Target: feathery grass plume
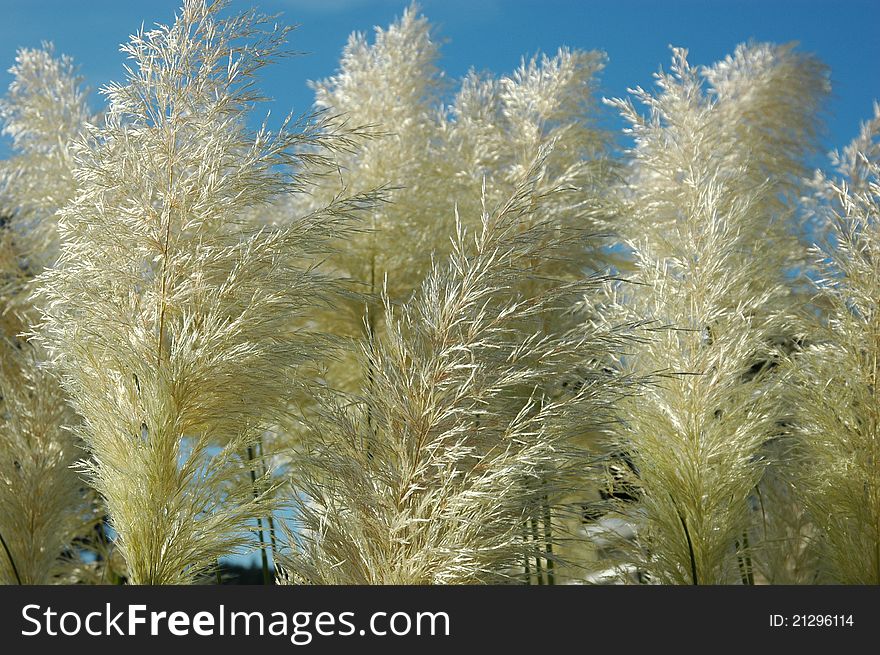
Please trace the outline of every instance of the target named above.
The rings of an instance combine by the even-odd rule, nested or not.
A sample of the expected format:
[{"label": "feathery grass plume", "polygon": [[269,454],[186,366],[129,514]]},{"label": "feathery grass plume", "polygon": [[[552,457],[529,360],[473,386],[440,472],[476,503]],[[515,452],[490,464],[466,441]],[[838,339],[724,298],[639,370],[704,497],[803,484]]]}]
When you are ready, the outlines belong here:
[{"label": "feathery grass plume", "polygon": [[[538,55],[522,62],[512,75],[496,78],[471,71],[463,81],[453,103],[442,115],[442,136],[453,153],[459,206],[462,211],[469,209],[478,215],[480,198],[470,190],[483,175],[493,178],[492,203],[503,202],[532,164],[537,152],[553,143],[540,174],[537,188],[542,191],[568,187],[580,190],[582,194],[549,194],[539,212],[533,214],[536,220],[551,220],[564,229],[570,226],[597,234],[609,231],[608,217],[614,213],[613,198],[606,190],[616,179],[616,166],[608,156],[609,134],[596,126],[597,108],[594,94],[597,75],[604,68],[606,57],[601,51],[572,50],[562,47],[553,57]],[[608,263],[609,253],[601,251],[602,241],[595,239],[578,245],[560,263],[578,275],[586,268],[599,271]]]},{"label": "feathery grass plume", "polygon": [[880,365],[880,274],[877,263],[880,257],[880,105],[875,105],[875,117],[863,125],[860,136],[836,158],[841,179],[825,181],[827,191],[834,196],[834,204],[827,206],[829,241],[814,251],[824,276],[817,281],[820,306],[829,308],[826,321],[814,327],[817,338],[791,360],[790,395],[797,407],[798,465],[795,469],[798,495],[812,517],[819,547],[820,580],[846,584],[880,584],[880,411],[877,388]]},{"label": "feathery grass plume", "polygon": [[[18,344],[22,351],[9,343],[3,343],[4,353],[0,361],[0,394],[3,400],[3,411],[0,419],[0,529],[4,549],[0,553],[0,583],[51,584],[68,572],[71,562],[63,557],[64,552],[74,548],[74,542],[85,535],[98,517],[93,497],[80,477],[72,467],[83,454],[76,440],[65,428],[76,423],[54,376],[39,365],[37,350],[29,344]],[[70,552],[74,562],[79,563],[76,553]]]},{"label": "feathery grass plume", "polygon": [[297,383],[296,369],[320,353],[320,338],[289,328],[292,320],[326,297],[330,289],[312,264],[330,238],[338,236],[364,199],[346,197],[283,226],[255,227],[244,215],[301,188],[306,168],[321,163],[308,149],[348,142],[344,134],[325,131],[320,121],[253,132],[244,124],[248,110],[262,99],[255,87],[255,74],[281,54],[289,30],[252,11],[225,19],[220,14],[226,3],[186,0],[174,24],[137,33],[122,49],[132,61],[125,84],[110,84],[102,90],[110,102],[105,123],[75,148],[77,193],[58,216],[63,245],[57,265],[39,279],[44,318],[38,336],[52,355],[83,425],[79,432],[94,457],[86,471],[105,500],[133,584],[189,583],[222,556],[252,541],[246,531],[271,509],[270,482],[251,481],[248,448],[286,410]]},{"label": "feathery grass plume", "polygon": [[[325,80],[313,83],[316,108],[344,116],[350,123],[373,126],[384,137],[362,141],[357,149],[334,157],[332,164],[340,169],[340,176],[323,176],[312,192],[312,202],[321,203],[338,193],[340,183],[356,192],[383,186],[402,187],[389,190],[389,203],[376,208],[369,218],[371,230],[346,241],[345,251],[331,261],[351,278],[378,294],[386,272],[390,273],[387,292],[396,300],[406,297],[430,268],[432,251],[445,242],[451,230],[450,216],[453,198],[441,182],[452,176],[449,159],[438,140],[437,117],[439,92],[442,87],[442,74],[436,67],[438,48],[427,20],[418,14],[417,7],[411,6],[387,29],[376,28],[375,42],[370,45],[363,33],[353,33],[344,49],[337,74]],[[362,324],[363,306],[356,309],[355,328]]]},{"label": "feathery grass plume", "polygon": [[549,285],[540,296],[528,298],[516,292],[515,281],[540,273],[540,263],[565,251],[583,233],[557,231],[552,223],[535,221],[531,215],[544,199],[536,192],[543,160],[539,161],[509,200],[493,211],[482,207],[479,229],[471,235],[458,218],[449,260],[435,264],[413,299],[396,307],[387,297],[383,330],[363,345],[363,367],[373,372],[369,393],[359,398],[329,400],[314,425],[314,447],[303,463],[305,484],[299,513],[300,531],[283,565],[288,579],[337,584],[454,584],[517,580],[523,555],[543,556],[543,542],[526,543],[520,526],[543,519],[542,494],[557,492],[566,481],[566,469],[577,464],[566,443],[572,431],[601,420],[615,386],[600,374],[588,380],[575,394],[554,401],[539,390],[542,379],[610,348],[615,335],[607,332],[558,336],[532,331],[532,318],[551,307],[569,307],[573,296],[599,284],[598,279]]},{"label": "feathery grass plume", "polygon": [[778,421],[786,415],[775,378],[755,363],[774,357],[774,340],[790,328],[793,310],[786,275],[800,257],[787,206],[817,130],[817,109],[828,87],[824,69],[814,58],[795,53],[790,46],[754,45],[738,47],[734,55],[708,68],[696,69],[687,62],[685,49],[674,49],[671,73],[657,73],[658,95],[637,88],[631,93],[650,109],[647,118],[640,115],[629,100],[611,100],[630,123],[635,142],[625,200],[629,216],[621,228],[634,255],[637,283],[626,294],[623,311],[639,319],[654,321],[658,329],[628,361],[634,372],[662,375],[637,401],[623,407],[624,429],[620,448],[632,456],[631,483],[640,486],[640,501],[622,509],[638,527],[638,564],[658,582],[716,584],[735,580],[752,581],[748,536],[750,499],[765,470],[769,453],[764,445],[779,434]]},{"label": "feathery grass plume", "polygon": [[[496,79],[472,72],[463,80],[459,94],[443,116],[442,133],[457,167],[456,203],[463,216],[478,216],[485,199],[472,192],[483,175],[493,180],[488,205],[502,204],[515,191],[523,176],[534,172],[535,197],[542,198],[522,220],[551,224],[559,231],[581,233],[590,237],[568,242],[566,251],[536,263],[553,286],[559,278],[578,279],[590,272],[602,271],[616,261],[604,238],[611,230],[611,217],[619,211],[610,189],[617,181],[615,164],[607,157],[608,134],[592,124],[597,113],[593,95],[595,79],[605,62],[605,54],[561,48],[554,57],[538,56],[525,60],[512,75]],[[559,335],[576,324],[573,312],[555,312],[542,314],[536,321],[536,329]],[[544,288],[539,275],[513,282],[518,293],[526,297],[540,296]],[[535,156],[543,151],[540,168],[534,169]],[[547,381],[548,387],[558,387],[562,380]],[[557,193],[566,188],[574,193]]]},{"label": "feathery grass plume", "polygon": [[[341,175],[325,175],[305,201],[320,204],[339,192],[341,184],[359,192],[386,185],[389,201],[373,210],[368,230],[351,238],[331,264],[374,296],[366,317],[361,302],[348,308],[346,327],[338,311],[326,320],[337,332],[352,336],[375,329],[384,312],[377,298],[382,287],[394,303],[408,299],[430,268],[433,256],[442,257],[449,252],[448,235],[453,232],[453,206],[457,204],[466,221],[480,214],[479,180],[485,175],[493,178],[493,206],[509,196],[542,147],[554,141],[556,145],[547,158],[541,177],[545,191],[565,185],[589,190],[582,198],[573,193],[552,195],[542,209],[562,226],[594,227],[585,217],[597,214],[593,198],[608,180],[604,149],[608,140],[604,133],[591,125],[591,85],[605,58],[599,53],[561,50],[558,56],[525,61],[512,77],[485,80],[473,74],[465,80],[453,106],[443,106],[443,93],[449,84],[437,66],[438,46],[430,25],[413,3],[389,29],[378,28],[372,45],[362,33],[351,34],[336,75],[314,84],[317,107],[345,116],[351,123],[374,125],[380,137],[363,142],[358,150],[332,158]],[[586,257],[564,261],[579,276]],[[352,389],[360,382],[351,378]]]},{"label": "feathery grass plume", "polygon": [[[588,189],[597,196],[608,180],[610,166],[604,152],[609,136],[593,124],[595,105],[592,94],[595,77],[604,65],[604,53],[562,50],[554,57],[540,56],[523,62],[513,75],[497,79],[472,73],[463,80],[452,105],[443,105],[443,93],[450,84],[437,67],[438,48],[430,25],[413,3],[388,30],[377,29],[375,44],[368,45],[363,34],[353,34],[344,52],[339,74],[316,84],[316,106],[341,113],[360,124],[374,124],[384,134],[350,155],[333,159],[343,172],[344,182],[356,189],[391,185],[391,202],[378,208],[372,222],[374,230],[362,236],[362,256],[352,258],[361,269],[346,263],[342,267],[359,282],[382,281],[388,272],[388,293],[395,300],[407,299],[431,266],[431,253],[449,253],[447,237],[452,230],[452,208],[455,203],[464,217],[479,216],[482,199],[477,191],[484,176],[492,177],[492,204],[500,203],[510,196],[542,148],[553,142],[540,177],[545,190],[566,186]],[[549,194],[543,210],[557,220],[599,231],[585,217],[597,215],[593,198],[577,198],[576,194]],[[335,193],[333,185],[324,185],[317,193]]]},{"label": "feathery grass plume", "polygon": [[[597,77],[606,62],[604,52],[561,49],[553,56],[537,55],[523,61],[512,74],[497,78],[471,71],[463,81],[453,102],[442,115],[442,138],[452,154],[456,168],[455,186],[460,209],[465,217],[479,216],[479,197],[471,191],[482,174],[491,177],[490,206],[503,201],[531,165],[536,152],[553,143],[536,179],[536,191],[545,197],[526,220],[546,221],[562,231],[585,231],[593,237],[569,244],[569,249],[539,263],[543,273],[551,280],[577,278],[619,263],[602,236],[610,232],[609,218],[617,212],[610,189],[616,184],[616,167],[606,155],[610,136],[596,125],[597,110],[594,92]],[[574,497],[563,498],[548,491],[541,499],[543,517],[521,528],[533,542],[544,543],[545,558],[523,564],[528,580],[541,584],[583,575],[573,564],[584,557],[583,540],[561,538],[580,529],[580,506],[587,490],[579,488]],[[557,398],[580,385],[580,372],[596,363],[580,362],[566,371],[551,371],[541,384],[541,392]],[[532,330],[562,336],[577,323],[574,312],[545,312],[534,317]],[[516,291],[526,298],[541,296],[546,286],[541,274],[513,282]],[[594,424],[585,424],[573,442],[580,447],[594,448],[598,439]],[[576,189],[576,193],[551,193],[560,188]],[[539,478],[529,483],[547,489]],[[567,562],[561,568],[558,554]]]},{"label": "feathery grass plume", "polygon": [[[443,134],[456,158],[458,187],[474,188],[474,178],[485,173],[494,180],[491,203],[501,202],[530,165],[535,152],[553,143],[536,181],[536,189],[546,197],[529,218],[534,221],[547,221],[562,231],[588,231],[592,238],[570,243],[568,250],[539,264],[550,280],[562,277],[573,279],[612,266],[621,267],[621,261],[607,248],[604,236],[611,232],[609,218],[618,212],[610,192],[617,182],[616,167],[605,154],[609,136],[594,124],[597,113],[594,95],[595,79],[605,64],[605,53],[560,48],[554,57],[542,55],[523,60],[511,76],[494,78],[471,71],[444,117]],[[544,509],[542,519],[523,526],[523,531],[533,542],[544,542],[545,558],[524,564],[527,579],[540,584],[582,577],[583,571],[576,562],[593,557],[582,539],[571,538],[581,527],[581,505],[591,493],[580,487],[573,497],[560,497],[548,492],[541,500]],[[547,375],[541,386],[542,392],[556,398],[581,384],[580,374],[607,356]],[[573,312],[545,312],[534,317],[533,330],[561,336],[578,322]],[[516,290],[525,297],[538,297],[546,285],[539,275],[514,282]],[[595,450],[600,437],[593,424],[585,424],[574,440],[578,446]],[[461,193],[460,207],[469,215],[479,216],[475,193]],[[575,193],[551,193],[558,188],[576,189]]]},{"label": "feathery grass plume", "polygon": [[[312,211],[343,193],[368,193],[383,187],[386,203],[377,204],[363,219],[364,230],[347,234],[326,262],[352,293],[324,311],[314,312],[306,319],[328,332],[346,340],[348,347],[325,361],[323,377],[333,388],[354,391],[360,388],[361,376],[354,352],[356,340],[374,331],[383,314],[377,303],[386,273],[388,294],[397,301],[409,295],[429,268],[433,249],[445,246],[449,232],[452,201],[445,188],[444,157],[437,135],[435,109],[442,74],[436,69],[437,47],[426,20],[412,6],[387,30],[377,28],[373,45],[363,33],[352,33],[343,52],[338,73],[325,80],[310,83],[315,92],[315,110],[334,116],[349,125],[370,126],[359,130],[356,147],[346,151],[327,152],[327,167],[309,189],[309,193],[293,197],[286,207],[280,206],[280,222],[286,214]],[[290,426],[275,443],[286,445],[303,439],[301,427]],[[302,412],[309,413],[315,409],[307,397],[301,401]]]},{"label": "feathery grass plume", "polygon": [[74,194],[73,163],[70,144],[93,118],[86,101],[86,95],[71,59],[67,56],[55,57],[53,45],[45,43],[43,49],[19,49],[15,64],[9,71],[14,77],[7,94],[0,102],[0,117],[3,121],[3,134],[11,137],[14,156],[0,164],[0,199],[4,211],[15,215],[22,225],[18,239],[21,248],[29,253],[29,259],[24,262],[35,273],[54,261],[57,251],[57,234],[53,216]]},{"label": "feathery grass plume", "polygon": [[[333,158],[340,175],[325,175],[305,201],[321,203],[347,185],[355,191],[388,184],[388,201],[372,212],[369,230],[350,239],[331,262],[340,275],[355,281],[356,288],[369,292],[366,313],[362,298],[317,319],[328,330],[345,337],[380,334],[384,312],[381,287],[393,303],[408,300],[430,269],[433,257],[442,258],[449,253],[454,203],[470,229],[479,229],[476,219],[481,214],[480,179],[491,177],[489,206],[500,204],[511,195],[541,149],[550,144],[536,182],[545,199],[529,215],[529,220],[554,222],[559,230],[605,231],[612,168],[605,154],[608,135],[593,124],[596,103],[592,94],[595,77],[604,65],[604,54],[561,49],[555,57],[536,56],[523,63],[512,75],[496,78],[472,73],[463,80],[451,105],[445,105],[445,91],[452,85],[437,67],[438,45],[430,25],[413,3],[389,29],[377,29],[373,44],[362,34],[351,35],[336,76],[315,84],[316,106],[346,116],[350,122],[375,125],[380,135],[354,152]],[[570,243],[570,251],[540,263],[550,277],[580,278],[586,270],[599,271],[607,262],[598,237]],[[329,366],[327,378],[336,388],[356,392],[372,378],[372,369],[356,366],[354,352]],[[536,329],[562,334],[573,325],[568,314],[547,312],[533,317]],[[538,275],[515,282],[525,297],[540,295],[543,283]],[[561,379],[547,379],[545,392],[560,391]],[[582,193],[549,193],[561,187],[580,189]]]},{"label": "feathery grass plume", "polygon": [[41,50],[21,49],[11,70],[14,79],[0,105],[3,133],[12,137],[15,156],[0,164],[0,213],[4,214],[0,229],[0,412],[0,528],[4,549],[0,556],[0,581],[42,585],[71,577],[73,570],[85,564],[79,560],[83,539],[98,518],[94,494],[72,466],[84,454],[80,442],[68,429],[77,422],[54,375],[44,367],[42,350],[22,337],[37,318],[32,295],[34,276],[56,259],[59,249],[54,212],[74,194],[70,145],[91,118],[71,60],[67,57],[54,58],[51,44]]},{"label": "feathery grass plume", "polygon": [[[551,222],[561,231],[582,230],[594,235],[589,239],[571,243],[568,251],[539,264],[551,279],[562,277],[576,279],[591,271],[623,264],[601,235],[611,233],[609,218],[618,212],[611,190],[617,182],[616,166],[606,155],[609,136],[596,126],[595,81],[605,62],[605,53],[560,48],[554,57],[543,55],[525,59],[512,75],[494,78],[471,71],[444,117],[443,134],[456,158],[458,187],[474,187],[473,178],[486,173],[494,180],[492,203],[501,202],[529,166],[536,151],[552,142],[553,148],[544,163],[536,182],[539,194],[558,188],[577,189],[576,193],[549,193],[531,215],[531,220]],[[545,542],[546,560],[524,563],[529,579],[541,584],[584,575],[576,561],[593,557],[582,539],[569,538],[581,528],[581,506],[591,493],[581,488],[573,498],[547,496],[541,500],[544,507],[543,520],[522,527],[531,540]],[[580,374],[608,356],[546,376],[541,391],[555,398],[580,385]],[[534,330],[560,335],[573,327],[578,318],[571,312],[546,312],[534,318]],[[545,284],[537,277],[515,281],[516,290],[525,297],[540,296]],[[596,450],[600,432],[585,425],[574,441],[578,446]],[[479,215],[475,194],[462,192],[460,205],[468,215]],[[561,568],[556,554],[568,561]]]}]

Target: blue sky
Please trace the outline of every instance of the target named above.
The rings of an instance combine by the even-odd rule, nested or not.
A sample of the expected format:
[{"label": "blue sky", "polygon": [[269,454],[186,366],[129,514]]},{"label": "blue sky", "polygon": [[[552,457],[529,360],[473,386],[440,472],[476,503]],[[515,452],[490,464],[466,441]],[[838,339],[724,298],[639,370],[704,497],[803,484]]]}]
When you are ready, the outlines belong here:
[{"label": "blue sky", "polygon": [[[444,41],[441,65],[450,77],[461,77],[470,67],[502,73],[513,70],[523,55],[554,51],[560,46],[606,50],[610,60],[600,82],[602,95],[621,96],[628,86],[652,84],[651,74],[669,62],[669,44],[689,48],[692,63],[710,63],[730,53],[737,44],[750,39],[777,42],[799,41],[801,49],[816,54],[831,67],[834,95],[828,107],[828,131],[824,140],[826,150],[843,145],[856,134],[859,122],[871,116],[873,100],[880,97],[880,2],[869,0],[421,0],[420,5]],[[38,46],[43,39],[55,42],[56,50],[73,56],[90,88],[121,77],[123,60],[117,46],[142,25],[171,21],[179,0],[122,1],[118,0],[0,0],[0,89],[6,89],[11,77],[6,71],[13,61],[17,46]],[[348,34],[355,30],[371,32],[374,25],[386,25],[402,12],[409,0],[232,0],[232,8],[239,11],[254,4],[267,13],[282,12],[284,22],[300,25],[290,45],[306,55],[285,60],[266,71],[261,88],[275,100],[270,107],[276,116],[308,110],[313,96],[305,81],[332,75]],[[9,155],[6,139],[0,145],[0,158]],[[102,100],[94,93],[96,107]]]}]

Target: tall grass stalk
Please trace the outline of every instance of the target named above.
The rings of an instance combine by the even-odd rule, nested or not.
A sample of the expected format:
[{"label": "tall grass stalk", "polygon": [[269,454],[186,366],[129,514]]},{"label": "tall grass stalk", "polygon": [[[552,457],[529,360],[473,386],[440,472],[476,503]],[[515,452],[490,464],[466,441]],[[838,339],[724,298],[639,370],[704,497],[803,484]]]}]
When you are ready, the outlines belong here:
[{"label": "tall grass stalk", "polygon": [[875,105],[875,114],[850,146],[837,155],[838,179],[817,178],[816,184],[828,201],[824,215],[829,234],[827,242],[813,250],[823,275],[817,281],[817,305],[823,309],[826,321],[812,326],[813,341],[791,358],[791,398],[797,409],[795,462],[796,496],[809,510],[819,554],[819,579],[840,584],[880,584],[880,413],[878,402],[878,377],[880,370],[880,279],[877,266],[880,254],[880,106]]},{"label": "tall grass stalk", "polygon": [[[399,584],[472,583],[520,579],[523,556],[538,561],[547,555],[541,533],[523,540],[522,526],[536,527],[543,518],[543,495],[569,482],[565,476],[574,461],[566,440],[580,420],[587,424],[605,412],[612,384],[597,376],[571,397],[554,402],[541,393],[540,381],[549,370],[564,370],[613,342],[612,333],[545,335],[532,330],[534,318],[553,306],[559,307],[600,284],[596,278],[574,283],[545,279],[546,289],[540,296],[523,297],[512,281],[534,276],[541,263],[563,251],[578,234],[557,232],[549,222],[533,221],[530,213],[543,199],[535,190],[543,158],[510,199],[496,208],[482,207],[480,229],[471,235],[459,220],[449,260],[437,262],[413,299],[403,306],[387,305],[381,334],[363,348],[363,365],[376,373],[369,396],[329,400],[314,427],[316,446],[304,465],[304,497],[300,507],[301,548],[284,561],[290,578],[317,583]],[[374,439],[368,452],[362,446],[367,437]],[[368,407],[373,427],[367,424]]]},{"label": "tall grass stalk", "polygon": [[247,111],[262,99],[254,86],[257,72],[282,54],[289,30],[254,12],[223,18],[224,3],[186,0],[174,24],[136,33],[121,49],[131,60],[125,84],[110,84],[102,90],[109,102],[105,125],[93,129],[75,149],[77,193],[58,216],[63,246],[57,265],[40,277],[43,318],[38,337],[51,354],[83,423],[78,432],[93,456],[85,470],[105,500],[133,584],[175,584],[192,582],[221,556],[251,545],[250,527],[271,512],[274,483],[259,478],[254,486],[246,453],[287,412],[298,384],[297,370],[320,352],[322,340],[292,326],[292,320],[326,298],[330,288],[315,269],[315,260],[367,199],[344,199],[282,225],[258,225],[252,218],[274,201],[303,187],[307,167],[320,164],[308,149],[351,142],[319,119],[298,124],[286,122],[278,132],[246,127]]},{"label": "tall grass stalk", "polygon": [[0,102],[3,133],[12,137],[14,156],[0,164],[0,370],[0,508],[0,528],[6,557],[0,557],[0,581],[28,584],[86,580],[94,566],[79,557],[84,541],[99,515],[94,493],[72,467],[84,454],[81,442],[68,431],[79,421],[70,408],[55,376],[46,368],[44,351],[24,338],[39,316],[33,295],[34,278],[58,256],[58,237],[54,212],[71,198],[75,186],[70,145],[92,118],[85,101],[85,94],[69,57],[56,57],[50,44],[41,49],[23,49],[18,51],[8,93]]},{"label": "tall grass stalk", "polygon": [[742,536],[750,529],[750,499],[769,462],[765,445],[778,435],[778,422],[788,414],[775,376],[754,364],[774,358],[774,344],[793,324],[796,306],[786,276],[803,258],[790,219],[790,203],[817,131],[817,110],[828,87],[824,68],[812,58],[795,53],[791,48],[755,44],[738,47],[734,55],[706,69],[690,66],[684,49],[674,49],[671,71],[657,74],[657,95],[636,88],[633,93],[648,109],[648,116],[640,115],[629,100],[611,100],[629,122],[635,145],[623,199],[628,217],[621,227],[634,258],[637,284],[623,289],[625,315],[653,322],[652,336],[627,361],[633,371],[659,377],[636,401],[623,404],[621,451],[631,453],[635,465],[629,482],[641,490],[640,502],[621,507],[638,528],[636,561],[655,580],[668,583],[721,584],[739,578],[734,562],[752,557]]}]

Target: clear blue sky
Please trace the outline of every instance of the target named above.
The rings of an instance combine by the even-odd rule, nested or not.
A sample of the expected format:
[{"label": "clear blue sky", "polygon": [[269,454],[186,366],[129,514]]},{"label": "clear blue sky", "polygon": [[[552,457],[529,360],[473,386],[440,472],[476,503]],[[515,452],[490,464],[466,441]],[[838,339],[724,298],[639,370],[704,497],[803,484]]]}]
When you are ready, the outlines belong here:
[{"label": "clear blue sky", "polygon": [[[602,95],[623,95],[628,86],[652,84],[651,74],[669,61],[669,44],[689,48],[692,63],[710,63],[730,53],[737,44],[750,39],[778,42],[799,41],[801,49],[815,53],[831,67],[834,93],[829,107],[826,149],[843,145],[856,134],[859,122],[871,116],[873,99],[880,99],[880,1],[871,0],[421,0],[420,6],[444,40],[441,65],[452,78],[461,76],[471,67],[505,74],[517,66],[522,55],[555,51],[559,45],[607,51],[610,60],[602,78]],[[6,89],[11,78],[7,71],[19,46],[38,46],[42,40],[54,41],[57,51],[74,56],[88,85],[93,88],[122,77],[122,59],[117,46],[142,25],[171,21],[179,0],[0,0],[0,89]],[[262,89],[276,100],[271,107],[275,116],[306,111],[313,97],[305,82],[333,74],[348,34],[355,30],[371,32],[374,25],[385,26],[401,13],[409,0],[233,0],[232,9],[241,10],[254,4],[267,13],[282,12],[284,22],[301,25],[292,37],[291,46],[308,54],[285,60],[265,72]],[[0,145],[0,158],[9,154],[6,139]],[[94,94],[95,106],[102,100]]]}]

